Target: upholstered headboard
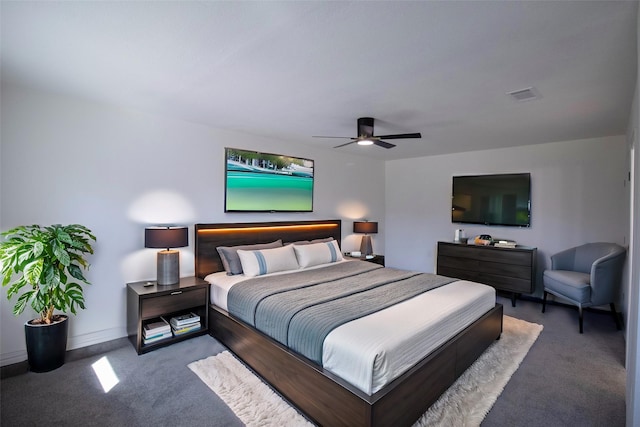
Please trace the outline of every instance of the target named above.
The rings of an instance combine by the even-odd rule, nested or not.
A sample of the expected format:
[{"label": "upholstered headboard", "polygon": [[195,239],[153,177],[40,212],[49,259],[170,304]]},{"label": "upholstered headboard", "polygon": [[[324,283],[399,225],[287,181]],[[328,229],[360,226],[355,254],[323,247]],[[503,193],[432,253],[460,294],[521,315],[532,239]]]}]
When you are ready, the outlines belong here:
[{"label": "upholstered headboard", "polygon": [[331,237],[341,243],[341,220],[320,220],[316,221],[257,222],[249,223],[229,223],[195,224],[195,276],[202,278],[211,273],[224,270],[220,257],[216,249],[219,246],[233,246],[258,243],[266,243],[281,239],[285,243]]}]

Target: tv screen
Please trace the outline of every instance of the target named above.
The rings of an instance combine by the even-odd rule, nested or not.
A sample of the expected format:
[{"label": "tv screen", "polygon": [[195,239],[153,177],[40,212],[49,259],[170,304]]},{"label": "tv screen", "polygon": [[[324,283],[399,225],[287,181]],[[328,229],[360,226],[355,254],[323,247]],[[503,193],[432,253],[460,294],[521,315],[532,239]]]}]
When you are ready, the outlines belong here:
[{"label": "tv screen", "polygon": [[313,160],[281,155],[229,148],[225,148],[226,165],[225,170],[225,212],[312,212],[313,204],[314,164]]},{"label": "tv screen", "polygon": [[452,222],[461,223],[529,227],[531,216],[531,190],[529,173],[520,173],[516,174],[481,175],[469,176],[453,176],[452,204]]}]

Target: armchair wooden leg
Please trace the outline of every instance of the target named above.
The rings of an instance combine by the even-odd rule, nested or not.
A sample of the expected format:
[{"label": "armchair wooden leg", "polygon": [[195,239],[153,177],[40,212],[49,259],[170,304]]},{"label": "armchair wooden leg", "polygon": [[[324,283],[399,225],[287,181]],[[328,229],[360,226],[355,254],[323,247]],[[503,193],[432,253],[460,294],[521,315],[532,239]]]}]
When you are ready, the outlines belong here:
[{"label": "armchair wooden leg", "polygon": [[610,306],[611,312],[614,318],[614,320],[616,324],[617,330],[621,330],[622,328],[621,321],[619,316],[617,312],[616,313],[615,305],[614,303],[610,303]]},{"label": "armchair wooden leg", "polygon": [[579,314],[579,333],[582,334],[583,334],[583,310],[581,306],[578,306]]},{"label": "armchair wooden leg", "polygon": [[547,297],[548,294],[545,290],[544,292],[542,308],[542,313],[546,313],[545,312]]}]

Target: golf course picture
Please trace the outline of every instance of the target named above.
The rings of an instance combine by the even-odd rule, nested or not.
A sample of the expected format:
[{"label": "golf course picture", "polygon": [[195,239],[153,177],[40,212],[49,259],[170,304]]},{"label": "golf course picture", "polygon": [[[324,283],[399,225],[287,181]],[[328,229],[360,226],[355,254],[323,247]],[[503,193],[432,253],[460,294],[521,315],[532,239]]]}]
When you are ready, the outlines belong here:
[{"label": "golf course picture", "polygon": [[226,177],[225,212],[241,211],[306,212],[311,212],[313,208],[313,160],[245,150],[226,148]]}]

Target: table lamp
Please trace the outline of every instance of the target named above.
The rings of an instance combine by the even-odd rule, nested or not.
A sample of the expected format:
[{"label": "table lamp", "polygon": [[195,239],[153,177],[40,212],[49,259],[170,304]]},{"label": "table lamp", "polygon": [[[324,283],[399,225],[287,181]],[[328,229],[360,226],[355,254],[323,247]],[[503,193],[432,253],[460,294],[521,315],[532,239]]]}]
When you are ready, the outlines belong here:
[{"label": "table lamp", "polygon": [[157,285],[170,285],[179,283],[180,279],[179,254],[179,250],[171,250],[171,248],[185,247],[188,246],[188,227],[147,227],[145,230],[145,248],[166,248],[157,252]]},{"label": "table lamp", "polygon": [[362,238],[360,249],[361,255],[372,255],[373,253],[372,247],[371,238],[368,234],[374,234],[378,232],[378,222],[360,221],[354,221],[353,226],[353,233],[363,233],[365,234]]}]

